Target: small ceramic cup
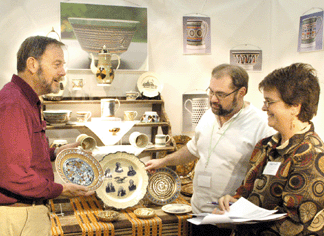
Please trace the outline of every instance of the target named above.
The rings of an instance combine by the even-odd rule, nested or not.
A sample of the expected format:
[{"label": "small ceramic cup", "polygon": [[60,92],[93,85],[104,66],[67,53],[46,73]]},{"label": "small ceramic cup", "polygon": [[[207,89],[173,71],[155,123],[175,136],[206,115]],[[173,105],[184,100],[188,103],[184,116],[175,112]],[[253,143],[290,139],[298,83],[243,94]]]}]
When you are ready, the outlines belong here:
[{"label": "small ceramic cup", "polygon": [[171,138],[169,135],[159,134],[155,136],[155,146],[158,147],[166,147],[166,145],[170,142]]},{"label": "small ceramic cup", "polygon": [[76,138],[77,143],[78,142],[80,142],[80,145],[82,149],[88,151],[92,151],[97,145],[96,140],[92,137],[85,134],[82,134],[80,135]]},{"label": "small ceramic cup", "polygon": [[146,111],[143,115],[141,119],[139,120],[142,122],[149,123],[154,122],[158,122],[160,121],[160,117],[158,116],[157,112],[153,111]]},{"label": "small ceramic cup", "polygon": [[137,111],[124,111],[124,120],[127,121],[134,121],[138,114]]},{"label": "small ceramic cup", "polygon": [[137,99],[140,95],[140,93],[135,91],[127,91],[126,94],[126,100],[136,100],[136,97]]},{"label": "small ceramic cup", "polygon": [[72,90],[82,90],[84,85],[84,81],[83,78],[73,78],[72,81]]},{"label": "small ceramic cup", "polygon": [[144,148],[148,145],[149,139],[147,135],[139,132],[134,132],[130,135],[129,140],[130,144],[135,147],[140,148]]},{"label": "small ceramic cup", "polygon": [[91,117],[91,112],[89,111],[78,111],[77,113],[76,111],[76,116],[77,122],[82,123],[83,123],[87,122],[90,117]]}]

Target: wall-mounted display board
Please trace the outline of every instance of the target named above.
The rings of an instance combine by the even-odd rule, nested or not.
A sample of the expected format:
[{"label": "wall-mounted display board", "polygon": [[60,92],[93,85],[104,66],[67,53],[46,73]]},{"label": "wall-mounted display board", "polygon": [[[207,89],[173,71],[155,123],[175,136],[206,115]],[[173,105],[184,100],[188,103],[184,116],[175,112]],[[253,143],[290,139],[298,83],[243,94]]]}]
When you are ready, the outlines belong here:
[{"label": "wall-mounted display board", "polygon": [[[120,55],[120,70],[148,70],[148,66],[147,20],[147,8],[141,7],[118,6],[108,5],[101,5],[77,3],[61,2],[60,6],[61,22],[61,34],[62,42],[68,46],[69,56],[68,69],[89,69],[91,62],[96,63],[100,50],[105,46],[109,53]],[[112,57],[113,68],[117,68],[117,58]]]},{"label": "wall-mounted display board", "polygon": [[211,34],[210,17],[196,16],[183,16],[183,54],[211,54]]},{"label": "wall-mounted display board", "polygon": [[305,14],[300,17],[299,31],[298,42],[298,52],[307,52],[311,51],[322,50],[323,44],[323,11],[318,11],[320,12],[317,12],[305,15]]}]

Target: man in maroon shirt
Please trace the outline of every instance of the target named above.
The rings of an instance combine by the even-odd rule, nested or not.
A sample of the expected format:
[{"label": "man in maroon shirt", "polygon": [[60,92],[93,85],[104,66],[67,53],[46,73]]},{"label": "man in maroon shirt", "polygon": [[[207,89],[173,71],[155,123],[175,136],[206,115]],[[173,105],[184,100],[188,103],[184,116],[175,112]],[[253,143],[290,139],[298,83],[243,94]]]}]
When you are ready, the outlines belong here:
[{"label": "man in maroon shirt", "polygon": [[45,134],[46,123],[42,120],[40,96],[45,94],[58,92],[60,79],[66,74],[63,66],[65,62],[62,48],[64,44],[54,39],[40,36],[26,38],[20,48],[17,55],[17,67],[18,75],[13,75],[12,80],[4,86],[0,92],[0,163],[0,235],[51,235],[51,223],[46,205],[47,200],[61,196],[69,197],[82,196],[87,196],[93,193],[83,186],[72,184],[59,184],[54,182],[54,176],[51,161],[55,160],[55,154],[65,148],[76,147],[77,143],[64,146],[56,150],[50,148]]}]

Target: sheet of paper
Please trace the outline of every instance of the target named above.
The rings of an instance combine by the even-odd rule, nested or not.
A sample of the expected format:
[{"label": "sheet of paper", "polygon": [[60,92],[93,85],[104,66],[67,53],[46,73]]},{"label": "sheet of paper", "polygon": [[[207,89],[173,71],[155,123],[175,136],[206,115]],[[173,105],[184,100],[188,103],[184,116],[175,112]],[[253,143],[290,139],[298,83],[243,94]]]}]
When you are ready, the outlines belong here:
[{"label": "sheet of paper", "polygon": [[187,220],[190,222],[197,225],[204,224],[214,224],[215,222],[220,223],[233,223],[233,219],[232,221],[228,216],[225,215],[209,214],[206,216],[199,216],[195,218],[189,219]]},{"label": "sheet of paper", "polygon": [[232,223],[241,223],[246,222],[261,221],[274,220],[283,218],[287,214],[274,214],[278,210],[269,210],[259,207],[242,197],[238,201],[231,205],[229,212],[224,212],[226,213],[222,215],[207,213],[197,214],[193,214],[197,218],[188,219],[188,221],[196,225],[205,224]]},{"label": "sheet of paper", "polygon": [[258,219],[275,213],[278,210],[268,210],[257,206],[246,199],[242,197],[238,200],[238,201],[231,205],[230,210],[230,211],[225,213],[226,215],[227,213],[229,217],[239,217],[252,220],[253,219]]}]

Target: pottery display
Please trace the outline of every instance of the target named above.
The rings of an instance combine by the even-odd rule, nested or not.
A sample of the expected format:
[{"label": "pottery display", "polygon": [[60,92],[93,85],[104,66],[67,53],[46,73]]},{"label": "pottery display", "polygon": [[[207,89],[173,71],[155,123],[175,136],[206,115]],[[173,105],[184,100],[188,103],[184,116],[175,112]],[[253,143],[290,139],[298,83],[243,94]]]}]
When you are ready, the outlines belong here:
[{"label": "pottery display", "polygon": [[121,53],[126,52],[130,44],[140,22],[138,21],[125,20],[109,19],[85,18],[69,17],[68,20],[72,26],[77,39],[83,50],[89,53],[94,53],[95,58],[97,57],[97,53],[102,49],[103,45],[106,45],[107,49],[110,53],[123,54]]},{"label": "pottery display", "polygon": [[158,114],[157,113],[157,112],[152,111],[149,111],[145,112],[140,120],[142,122],[148,123],[153,122],[160,122],[160,118]]},{"label": "pottery display", "polygon": [[127,91],[126,94],[126,100],[136,100],[140,95],[140,93],[136,91]]},{"label": "pottery display", "polygon": [[186,47],[189,49],[201,49],[206,47],[205,44],[205,39],[208,33],[208,26],[207,22],[204,21],[199,19],[188,19],[187,22],[186,26],[187,36],[187,43]]},{"label": "pottery display", "polygon": [[50,124],[56,126],[62,125],[66,125],[67,122],[70,121],[72,111],[68,110],[45,110],[44,112],[43,110],[44,119]]},{"label": "pottery display", "polygon": [[[116,113],[120,106],[120,101],[117,99],[101,99],[101,117],[114,117]],[[117,106],[116,104],[117,102]]]},{"label": "pottery display", "polygon": [[[208,98],[194,98],[192,99],[187,99],[184,104],[184,108],[191,114],[191,117],[192,125],[195,126],[197,125],[199,121],[202,116],[208,109]],[[191,109],[192,110],[188,109],[187,105],[190,103],[191,105]]]},{"label": "pottery display", "polygon": [[79,111],[77,112],[76,113],[76,118],[78,123],[83,123],[87,122],[90,118],[92,114],[90,111]]},{"label": "pottery display", "polygon": [[91,71],[96,75],[96,78],[98,85],[109,85],[113,82],[114,78],[114,72],[111,61],[112,56],[113,56],[117,57],[118,61],[117,67],[115,69],[116,71],[119,67],[120,63],[120,57],[116,54],[110,54],[107,49],[106,45],[104,45],[100,52],[98,54],[98,66],[96,67],[94,62],[95,60],[93,55],[91,52],[91,57],[92,59],[90,67],[91,67]]},{"label": "pottery display", "polygon": [[124,121],[134,121],[138,114],[138,112],[136,111],[124,111]]}]

